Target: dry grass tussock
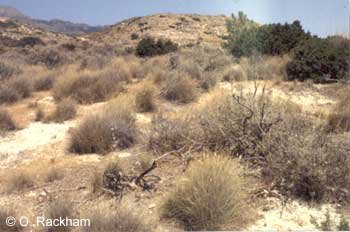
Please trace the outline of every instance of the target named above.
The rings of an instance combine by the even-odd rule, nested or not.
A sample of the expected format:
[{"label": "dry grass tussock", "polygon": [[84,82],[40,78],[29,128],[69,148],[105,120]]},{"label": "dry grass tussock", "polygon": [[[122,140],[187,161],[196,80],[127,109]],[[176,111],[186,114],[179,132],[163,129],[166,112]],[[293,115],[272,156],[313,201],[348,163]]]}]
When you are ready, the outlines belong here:
[{"label": "dry grass tussock", "polygon": [[155,110],[156,109],[155,100],[155,88],[150,84],[144,84],[143,86],[136,90],[135,99],[135,106],[137,111],[141,113],[147,112],[151,112]]},{"label": "dry grass tussock", "polygon": [[116,99],[111,101],[101,113],[89,116],[85,119],[82,122],[78,127],[72,130],[71,135],[71,141],[69,149],[72,152],[80,154],[89,153],[95,153],[104,154],[110,151],[118,148],[120,149],[124,149],[129,147],[136,143],[137,137],[137,130],[133,104],[128,96],[120,96]]},{"label": "dry grass tussock", "polygon": [[65,99],[64,99],[58,103],[55,110],[52,115],[51,114],[48,118],[48,121],[52,121],[56,122],[61,123],[68,120],[74,119],[77,113],[77,105],[76,101],[69,98]]},{"label": "dry grass tussock", "polygon": [[[50,203],[48,206],[45,216],[53,220],[57,219],[58,220],[61,218],[71,218],[69,219],[75,218],[72,206],[72,202],[66,201],[68,200],[59,199]],[[54,226],[46,228],[45,227],[45,231],[50,232],[64,232],[71,231],[73,227],[67,226]]]},{"label": "dry grass tussock", "polygon": [[33,174],[25,171],[16,171],[16,172],[10,175],[9,176],[6,183],[6,188],[7,192],[21,191],[34,186],[35,180]]},{"label": "dry grass tussock", "polygon": [[334,132],[346,132],[350,131],[350,87],[349,87],[344,90],[343,90],[340,98],[338,102],[332,111],[328,118],[328,125],[330,130]]},{"label": "dry grass tussock", "polygon": [[79,71],[73,69],[67,71],[64,75],[59,77],[54,86],[53,92],[56,100],[60,100],[64,98],[70,97],[77,101],[78,103],[87,104],[106,100],[110,97],[123,91],[125,83],[129,82],[130,78],[129,73],[125,72],[125,70],[121,68],[119,69],[108,69],[110,68],[99,71],[93,71],[89,70]]},{"label": "dry grass tussock", "polygon": [[152,231],[152,225],[147,221],[143,215],[136,214],[134,209],[130,209],[127,205],[122,204],[117,207],[113,207],[105,205],[101,205],[97,208],[89,212],[85,218],[90,218],[91,222],[91,227],[84,227],[83,230],[85,232],[95,232],[99,231],[112,232],[145,232]]},{"label": "dry grass tussock", "polygon": [[4,109],[5,108],[0,108],[0,132],[5,131],[12,131],[17,129],[18,128],[16,124],[9,113],[8,110]]},{"label": "dry grass tussock", "polygon": [[162,210],[164,216],[168,218],[174,218],[183,224],[186,230],[208,230],[237,229],[242,228],[245,220],[247,205],[243,188],[245,183],[242,177],[242,172],[237,161],[232,160],[227,157],[210,154],[201,160],[193,162],[188,170],[185,174],[185,178],[178,183],[176,188],[166,197]]},{"label": "dry grass tussock", "polygon": [[32,81],[24,76],[17,76],[19,77],[14,77],[2,82],[0,82],[0,104],[3,103],[13,103],[24,98],[30,97],[32,93],[33,85],[32,86]]}]

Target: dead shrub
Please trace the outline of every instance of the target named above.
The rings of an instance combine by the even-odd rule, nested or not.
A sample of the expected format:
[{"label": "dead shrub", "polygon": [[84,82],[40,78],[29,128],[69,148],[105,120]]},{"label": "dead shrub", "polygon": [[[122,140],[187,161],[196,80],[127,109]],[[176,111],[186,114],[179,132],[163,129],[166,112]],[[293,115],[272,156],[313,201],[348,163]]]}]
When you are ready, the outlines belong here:
[{"label": "dead shrub", "polygon": [[80,103],[84,104],[88,104],[106,100],[109,97],[113,94],[122,92],[124,89],[124,85],[125,79],[116,71],[105,71],[93,75],[85,74],[75,74],[76,76],[64,78],[63,77],[58,80],[54,87],[54,95],[55,99],[59,100],[64,98],[71,97]]},{"label": "dead shrub", "polygon": [[11,77],[15,74],[19,72],[20,71],[15,68],[5,63],[0,62],[0,81],[2,81],[7,79]]},{"label": "dead shrub", "polygon": [[340,99],[328,117],[328,126],[330,131],[335,132],[345,132],[350,131],[350,88],[347,88],[347,91],[344,91],[344,92]]},{"label": "dead shrub", "polygon": [[0,108],[0,132],[3,131],[12,131],[17,129],[17,125],[16,124],[7,110],[5,109]]},{"label": "dead shrub", "polygon": [[162,208],[163,215],[168,218],[173,218],[184,224],[186,230],[218,230],[227,228],[232,229],[239,229],[242,223],[246,204],[244,195],[242,174],[238,163],[223,156],[210,155],[201,160],[192,163],[185,175],[185,179],[179,182],[176,188],[167,197]]},{"label": "dead shrub", "polygon": [[30,188],[34,186],[34,179],[32,175],[26,172],[25,172],[19,171],[21,172],[17,172],[11,175],[10,176],[8,180],[7,187],[8,192],[19,191],[21,191],[25,189]]},{"label": "dead shrub", "polygon": [[[11,216],[11,217],[15,217],[17,219],[17,214],[14,210],[3,207],[1,207],[0,210],[0,231],[7,232],[18,232],[23,230],[19,223],[16,223],[13,227],[12,225],[11,227],[6,224],[6,219]],[[17,222],[18,222],[18,220],[16,220]]]},{"label": "dead shrub", "polygon": [[41,121],[45,118],[45,114],[43,110],[40,108],[38,108],[35,113],[35,121],[37,122]]},{"label": "dead shrub", "polygon": [[12,103],[24,98],[31,96],[32,90],[32,83],[28,78],[22,77],[18,77],[16,78],[11,78],[11,79],[0,84],[0,104],[3,103]]},{"label": "dead shrub", "polygon": [[138,89],[136,93],[135,100],[135,106],[138,112],[142,113],[147,112],[151,112],[155,110],[154,95],[154,90],[153,86],[149,85],[145,85],[141,87],[143,88]]},{"label": "dead shrub", "polygon": [[241,67],[237,66],[233,66],[233,67],[226,68],[223,73],[223,81],[229,82],[236,81],[243,81],[247,78],[244,72]]},{"label": "dead shrub", "polygon": [[51,116],[49,116],[48,120],[50,121],[54,121],[60,123],[61,123],[68,120],[74,119],[77,113],[77,103],[73,100],[69,98],[65,99],[62,100],[62,101],[58,103],[55,110]]},{"label": "dead shrub", "polygon": [[82,228],[84,232],[96,232],[100,231],[111,232],[145,232],[152,231],[152,227],[145,220],[142,216],[135,213],[134,210],[129,209],[126,205],[121,205],[118,207],[114,207],[110,208],[104,207],[100,207],[90,212],[86,218],[89,218],[91,222],[91,226]]},{"label": "dead shrub", "polygon": [[162,86],[161,93],[164,98],[170,101],[175,101],[181,103],[188,103],[196,99],[197,95],[197,90],[195,85],[188,77],[183,75],[183,74],[176,72],[172,72],[167,75],[165,80]]},{"label": "dead shrub", "polygon": [[[47,209],[45,216],[53,220],[60,220],[60,218],[66,219],[65,218],[73,219],[74,217],[72,206],[72,203],[66,200],[59,199],[50,203]],[[54,226],[54,225],[45,229],[45,231],[50,232],[64,232],[71,231],[73,227],[71,226],[73,225],[58,226]]]},{"label": "dead shrub", "polygon": [[87,117],[77,128],[72,130],[71,135],[71,140],[70,151],[80,154],[89,153],[95,153],[104,154],[116,148],[123,149],[129,148],[131,146],[136,142],[137,134],[136,121],[132,106],[128,97],[120,97],[111,102],[101,114]]}]

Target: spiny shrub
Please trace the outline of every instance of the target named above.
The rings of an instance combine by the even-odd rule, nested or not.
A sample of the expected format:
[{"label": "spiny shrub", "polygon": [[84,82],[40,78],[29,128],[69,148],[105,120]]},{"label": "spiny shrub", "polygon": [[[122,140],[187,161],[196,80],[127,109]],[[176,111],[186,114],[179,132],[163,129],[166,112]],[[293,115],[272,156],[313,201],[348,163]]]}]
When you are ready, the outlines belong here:
[{"label": "spiny shrub", "polygon": [[123,205],[117,207],[109,208],[105,208],[102,210],[99,206],[99,209],[93,211],[93,213],[90,213],[87,218],[90,218],[91,222],[91,226],[82,228],[84,232],[96,232],[101,231],[112,232],[147,232],[152,230],[152,227],[146,222],[144,218],[137,214],[132,210]]},{"label": "spiny shrub", "polygon": [[19,77],[17,78],[12,78],[9,80],[2,83],[0,83],[0,103],[12,103],[24,98],[31,96],[32,90],[32,82],[28,79],[23,77]]},{"label": "spiny shrub", "polygon": [[226,157],[211,155],[193,163],[185,175],[185,179],[179,182],[177,186],[167,197],[162,208],[163,216],[176,219],[184,225],[186,230],[219,230],[227,228],[234,229],[241,223],[244,210],[246,203],[244,199],[243,181],[238,163]]},{"label": "spiny shrub", "polygon": [[80,154],[93,153],[105,154],[116,148],[123,149],[130,147],[136,142],[137,132],[135,118],[134,114],[131,108],[132,106],[125,99],[113,102],[108,107],[109,109],[104,110],[101,114],[87,117],[78,127],[72,130],[71,135],[70,151]]},{"label": "spiny shrub", "polygon": [[336,105],[335,107],[330,114],[328,118],[328,125],[330,130],[334,132],[345,132],[350,131],[350,92],[350,88],[346,88],[348,92],[344,92],[344,94]]},{"label": "spiny shrub", "polygon": [[197,90],[195,85],[189,78],[189,77],[184,75],[184,74],[176,72],[170,72],[166,77],[161,89],[161,95],[166,99],[170,101],[175,101],[181,103],[188,103],[196,99],[197,95]]},{"label": "spiny shrub", "polygon": [[55,110],[51,116],[49,117],[49,121],[53,121],[61,123],[62,122],[73,119],[76,116],[77,112],[77,105],[75,101],[69,98],[65,99],[62,100],[62,101],[58,103]]},{"label": "spiny shrub", "polygon": [[120,76],[118,72],[108,71],[93,75],[80,75],[74,76],[69,79],[60,78],[55,84],[54,89],[54,95],[55,99],[59,100],[66,97],[70,97],[83,104],[88,104],[105,100],[109,97],[114,93],[120,92],[124,90],[124,84],[125,80]]},{"label": "spiny shrub", "polygon": [[155,90],[154,90],[153,86],[149,85],[145,85],[137,91],[135,98],[135,106],[138,112],[142,112],[140,113],[146,112],[150,112],[155,110],[154,93]]},{"label": "spiny shrub", "polygon": [[145,38],[140,41],[137,46],[136,51],[136,55],[140,56],[141,57],[147,57],[152,56],[161,55],[176,51],[178,49],[178,45],[169,40],[158,39],[157,41],[153,38],[148,37],[150,38]]},{"label": "spiny shrub", "polygon": [[18,129],[16,124],[9,113],[6,109],[0,108],[0,132],[3,131],[10,131]]}]

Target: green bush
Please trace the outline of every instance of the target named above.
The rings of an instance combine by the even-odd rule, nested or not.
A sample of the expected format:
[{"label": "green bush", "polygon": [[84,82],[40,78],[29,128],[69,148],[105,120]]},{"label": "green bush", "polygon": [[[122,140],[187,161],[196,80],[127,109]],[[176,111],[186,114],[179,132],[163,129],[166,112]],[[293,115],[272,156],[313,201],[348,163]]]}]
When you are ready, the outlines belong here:
[{"label": "green bush", "polygon": [[136,55],[137,55],[141,57],[145,57],[152,56],[161,55],[176,51],[178,49],[178,45],[174,43],[170,40],[166,40],[160,39],[156,41],[154,38],[145,38],[140,41],[137,46],[136,51]]},{"label": "green bush", "polygon": [[337,46],[328,39],[323,39],[314,37],[314,38],[305,41],[295,48],[293,59],[287,64],[287,72],[289,80],[296,80],[303,81],[307,79],[312,79],[317,82],[321,82],[329,80],[336,80],[348,78],[348,71],[350,67],[350,63],[349,59],[350,53],[349,47],[350,41],[345,39],[344,46]]},{"label": "green bush", "polygon": [[259,26],[245,15],[241,11],[238,16],[233,15],[231,20],[226,24],[230,35],[225,39],[227,40],[224,46],[236,57],[249,56],[255,53],[271,55],[281,55],[289,52],[298,45],[298,43],[310,37],[310,34],[304,31],[299,21],[295,21],[291,24],[287,23],[283,24],[278,23],[276,24],[270,24]]}]

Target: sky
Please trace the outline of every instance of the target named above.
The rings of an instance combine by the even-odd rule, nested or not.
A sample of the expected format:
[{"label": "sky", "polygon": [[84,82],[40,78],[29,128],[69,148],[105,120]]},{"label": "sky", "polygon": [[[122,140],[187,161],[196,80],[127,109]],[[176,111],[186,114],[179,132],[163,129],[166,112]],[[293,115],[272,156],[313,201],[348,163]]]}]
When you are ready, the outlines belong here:
[{"label": "sky", "polygon": [[252,19],[260,23],[292,22],[297,19],[301,21],[305,29],[320,36],[325,36],[335,34],[349,35],[350,26],[349,25],[349,4],[350,0],[0,0],[0,5],[12,6],[18,9],[30,17],[41,19],[61,19],[70,21],[87,23],[91,25],[109,25],[131,17],[149,15],[149,14],[170,12],[171,13],[191,13],[215,15],[230,15],[239,11],[243,11]]}]

